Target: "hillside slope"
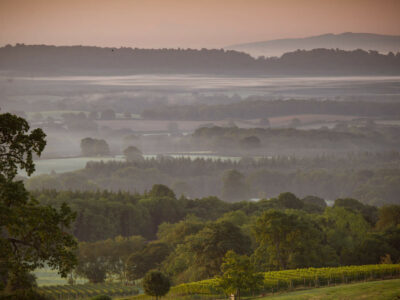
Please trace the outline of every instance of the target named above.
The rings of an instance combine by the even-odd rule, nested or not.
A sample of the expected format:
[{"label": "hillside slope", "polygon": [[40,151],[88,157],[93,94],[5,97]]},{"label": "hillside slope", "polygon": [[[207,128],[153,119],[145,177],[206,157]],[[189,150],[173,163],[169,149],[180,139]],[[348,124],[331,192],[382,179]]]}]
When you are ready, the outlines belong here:
[{"label": "hillside slope", "polygon": [[382,53],[395,52],[400,51],[400,36],[383,35],[367,33],[357,33],[348,32],[340,34],[326,34],[302,38],[297,38],[281,39],[257,42],[232,45],[225,47],[226,49],[246,52],[254,56],[280,56],[286,52],[291,52],[298,49],[305,50],[309,50],[317,48],[321,48],[351,50],[360,49],[367,50],[375,50]]},{"label": "hillside slope", "polygon": [[213,74],[235,76],[280,75],[305,76],[394,75],[400,75],[400,53],[384,55],[378,53],[359,50],[352,51],[319,49],[286,53],[279,58],[256,59],[245,53],[212,49],[195,50],[191,49],[156,49],[108,48],[77,46],[60,47],[41,45],[29,45],[18,44],[14,46],[10,45],[0,48],[0,71],[7,74],[42,75],[119,75],[142,74]]}]

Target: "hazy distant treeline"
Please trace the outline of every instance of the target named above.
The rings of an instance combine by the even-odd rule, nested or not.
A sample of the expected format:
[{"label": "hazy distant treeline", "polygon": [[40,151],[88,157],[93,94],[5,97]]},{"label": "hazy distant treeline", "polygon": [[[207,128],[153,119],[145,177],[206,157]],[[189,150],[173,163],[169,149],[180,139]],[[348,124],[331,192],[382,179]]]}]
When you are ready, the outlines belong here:
[{"label": "hazy distant treeline", "polygon": [[117,74],[164,73],[195,73],[241,75],[391,75],[400,74],[400,53],[383,55],[375,51],[368,51],[359,50],[349,51],[329,49],[316,49],[308,51],[298,51],[286,53],[279,58],[254,58],[246,53],[213,49],[155,49],[107,48],[80,46],[65,46],[61,47],[41,45],[30,45],[18,44],[14,46],[8,45],[0,49],[0,69],[7,71],[18,71],[43,74],[90,74],[94,75]]},{"label": "hazy distant treeline", "polygon": [[312,194],[330,200],[342,197],[354,197],[367,204],[382,205],[388,203],[399,203],[400,185],[400,158],[397,152],[379,154],[359,153],[347,157],[321,156],[313,158],[306,158],[284,157],[272,159],[267,158],[258,160],[249,159],[243,159],[239,162],[227,161],[215,161],[200,159],[192,160],[184,158],[175,159],[167,157],[133,162],[126,162],[88,163],[85,169],[67,173],[35,176],[27,180],[26,185],[30,190],[44,189],[92,191],[101,190],[139,192],[149,191],[154,184],[159,183],[171,186],[178,195],[183,194],[192,198],[213,195],[221,197],[225,200],[233,202],[253,198],[271,197],[286,191],[290,191],[302,197]]},{"label": "hazy distant treeline", "polygon": [[326,114],[339,115],[393,117],[400,117],[400,103],[392,102],[383,103],[379,102],[345,101],[347,102],[337,101],[296,100],[285,100],[265,101],[258,99],[260,97],[250,97],[243,101],[235,103],[212,105],[199,104],[185,105],[162,105],[149,109],[145,109],[141,116],[146,119],[163,120],[207,120],[212,121],[231,118],[251,119],[302,114]]},{"label": "hazy distant treeline", "polygon": [[254,128],[220,127],[203,127],[198,129],[192,134],[191,143],[200,147],[220,153],[228,153],[232,155],[240,155],[244,153],[256,155],[289,155],[306,156],[315,155],[319,153],[343,154],[347,152],[374,151],[384,151],[398,149],[400,146],[400,130],[394,127],[375,126],[373,122],[369,127],[362,124],[350,126],[345,124],[341,125],[337,125],[334,129],[302,130],[291,128],[269,129],[271,128]]}]

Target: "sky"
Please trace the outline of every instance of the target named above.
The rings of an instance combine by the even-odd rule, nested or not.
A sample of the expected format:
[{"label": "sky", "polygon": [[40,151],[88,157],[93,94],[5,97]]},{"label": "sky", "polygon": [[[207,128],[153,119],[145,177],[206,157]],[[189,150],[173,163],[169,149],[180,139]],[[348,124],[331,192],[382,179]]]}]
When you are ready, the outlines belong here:
[{"label": "sky", "polygon": [[220,48],[234,44],[283,38],[303,37],[328,33],[357,32],[364,32],[395,35],[400,35],[400,0],[0,0],[0,46],[17,43],[63,45],[85,45],[119,47],[162,48]]}]

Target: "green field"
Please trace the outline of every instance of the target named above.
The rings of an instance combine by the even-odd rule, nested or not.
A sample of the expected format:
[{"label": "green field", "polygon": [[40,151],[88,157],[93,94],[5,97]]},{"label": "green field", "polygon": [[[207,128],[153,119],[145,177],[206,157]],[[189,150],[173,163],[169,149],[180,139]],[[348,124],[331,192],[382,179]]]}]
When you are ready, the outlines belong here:
[{"label": "green field", "polygon": [[299,300],[303,300],[342,299],[348,299],[385,300],[400,299],[400,279],[393,279],[395,280],[390,280],[367,282],[344,285],[340,285],[333,287],[316,288],[314,289],[287,293],[283,293],[279,295],[265,297],[256,299]]}]

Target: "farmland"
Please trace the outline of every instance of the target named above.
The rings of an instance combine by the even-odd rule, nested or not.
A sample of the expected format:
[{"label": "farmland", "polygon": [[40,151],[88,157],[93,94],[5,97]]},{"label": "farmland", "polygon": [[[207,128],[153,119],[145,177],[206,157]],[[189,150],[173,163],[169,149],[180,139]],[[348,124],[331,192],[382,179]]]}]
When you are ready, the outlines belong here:
[{"label": "farmland", "polygon": [[[385,279],[397,277],[400,275],[400,265],[365,265],[363,266],[353,266],[330,268],[313,268],[278,271],[273,271],[264,273],[264,284],[262,289],[256,292],[263,294],[272,294],[285,291],[292,291],[298,288],[315,288],[325,286],[332,286],[362,281]],[[172,288],[169,294],[170,299],[179,299],[180,296],[197,295],[217,295],[221,296],[224,294],[218,289],[218,279],[210,279],[201,281],[178,285]],[[151,299],[148,296],[140,295],[129,299]]]},{"label": "farmland", "polygon": [[43,293],[47,296],[58,299],[87,299],[87,298],[105,294],[111,296],[124,296],[137,294],[140,290],[134,286],[129,286],[118,283],[104,283],[102,284],[88,284],[66,285],[45,286],[39,288],[39,291]]},{"label": "farmland", "polygon": [[257,299],[290,300],[307,300],[311,299],[315,300],[324,299],[328,300],[339,299],[351,299],[381,300],[398,299],[400,292],[400,279],[369,282],[357,283],[346,285],[338,285],[340,286],[322,288],[286,293],[274,296],[270,296],[263,298],[259,298]]}]

